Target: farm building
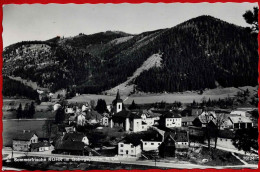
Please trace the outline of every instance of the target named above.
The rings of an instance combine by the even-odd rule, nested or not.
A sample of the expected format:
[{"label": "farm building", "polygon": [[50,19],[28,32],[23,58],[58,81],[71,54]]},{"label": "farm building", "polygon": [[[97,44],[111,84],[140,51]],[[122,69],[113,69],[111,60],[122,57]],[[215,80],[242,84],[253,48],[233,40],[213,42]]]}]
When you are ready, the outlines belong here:
[{"label": "farm building", "polygon": [[13,150],[18,151],[29,151],[30,149],[30,145],[33,143],[38,143],[38,137],[36,133],[35,132],[27,131],[24,130],[22,133],[17,133],[17,134],[13,139],[13,144],[12,142],[13,148]]}]

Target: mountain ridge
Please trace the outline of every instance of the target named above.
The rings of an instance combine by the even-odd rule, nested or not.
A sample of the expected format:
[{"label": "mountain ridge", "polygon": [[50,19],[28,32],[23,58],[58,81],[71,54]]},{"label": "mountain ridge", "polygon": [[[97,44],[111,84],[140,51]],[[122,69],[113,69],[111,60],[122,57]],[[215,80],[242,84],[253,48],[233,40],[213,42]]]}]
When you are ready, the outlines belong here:
[{"label": "mountain ridge", "polygon": [[[210,16],[203,15],[189,20],[170,28],[156,30],[134,35],[121,32],[108,31],[89,35],[81,34],[75,37],[67,38],[55,37],[45,41],[30,41],[11,45],[6,48],[3,53],[4,61],[3,74],[9,76],[17,76],[37,82],[40,86],[47,87],[54,91],[63,88],[82,93],[99,93],[117,86],[126,81],[143,63],[148,58],[154,54],[163,52],[161,68],[153,68],[143,71],[133,82],[136,87],[136,91],[151,92],[177,92],[189,90],[198,90],[208,88],[215,88],[219,84],[224,87],[234,86],[257,85],[257,66],[258,62],[257,39],[243,28]],[[242,68],[247,72],[241,73]],[[14,69],[9,69],[12,65]],[[120,40],[119,42],[115,43],[116,40]]]}]

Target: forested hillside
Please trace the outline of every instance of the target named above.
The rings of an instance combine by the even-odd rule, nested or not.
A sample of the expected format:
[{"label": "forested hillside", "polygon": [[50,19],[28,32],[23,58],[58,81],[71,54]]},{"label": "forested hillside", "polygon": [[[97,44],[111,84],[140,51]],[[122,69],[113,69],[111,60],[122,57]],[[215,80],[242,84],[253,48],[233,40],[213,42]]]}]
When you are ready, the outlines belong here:
[{"label": "forested hillside", "polygon": [[7,77],[3,77],[3,88],[2,92],[3,96],[10,97],[25,97],[31,99],[36,100],[40,97],[39,96],[36,90],[34,90],[30,87],[26,86],[20,82],[18,81],[13,80]]},{"label": "forested hillside", "polygon": [[136,80],[136,84],[140,90],[147,92],[154,92],[167,91],[169,92],[191,90],[197,90],[207,88],[214,88],[219,85],[224,87],[252,85],[253,86],[257,85],[258,72],[257,68],[258,66],[257,37],[249,33],[243,28],[235,26],[209,16],[203,16],[190,20],[171,29],[170,29],[158,38],[155,42],[157,46],[163,53],[163,68],[154,68],[142,73]]},{"label": "forested hillside", "polygon": [[244,28],[236,26],[209,16],[201,16],[185,22],[172,28],[146,32],[136,35],[132,35],[121,32],[104,32],[91,35],[80,34],[71,38],[55,38],[47,41],[29,42],[22,42],[5,48],[3,55],[4,59],[3,74],[17,76],[37,82],[40,86],[47,87],[54,91],[63,88],[74,89],[78,92],[83,93],[98,93],[112,88],[124,82],[151,56],[158,53],[163,55],[160,68],[155,67],[143,72],[136,78],[132,82],[137,90],[147,92],[173,92],[189,90],[200,90],[206,88],[214,88],[218,86],[227,87],[232,86],[257,85],[257,78],[258,74],[257,69],[258,64],[257,41],[257,37],[251,34]]}]

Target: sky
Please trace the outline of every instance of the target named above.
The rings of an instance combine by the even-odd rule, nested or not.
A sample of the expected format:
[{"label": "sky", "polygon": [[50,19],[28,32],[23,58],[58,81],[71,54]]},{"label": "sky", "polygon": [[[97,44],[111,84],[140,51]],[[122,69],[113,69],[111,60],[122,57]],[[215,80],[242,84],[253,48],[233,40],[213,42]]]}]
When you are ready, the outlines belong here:
[{"label": "sky", "polygon": [[254,6],[258,6],[258,3],[175,3],[167,4],[161,3],[153,4],[149,3],[137,4],[127,4],[122,4],[49,4],[45,5],[39,4],[27,5],[29,4],[17,5],[12,4],[3,6],[3,46],[5,47],[14,43],[22,41],[35,40],[45,40],[50,39],[56,36],[65,36],[63,37],[75,36],[80,33],[91,34],[110,30],[113,31],[122,31],[127,33],[136,34],[148,31],[165,28],[169,28],[195,17],[202,15],[210,15],[228,22],[231,23],[242,26],[248,26],[242,16],[247,10],[252,10]]}]

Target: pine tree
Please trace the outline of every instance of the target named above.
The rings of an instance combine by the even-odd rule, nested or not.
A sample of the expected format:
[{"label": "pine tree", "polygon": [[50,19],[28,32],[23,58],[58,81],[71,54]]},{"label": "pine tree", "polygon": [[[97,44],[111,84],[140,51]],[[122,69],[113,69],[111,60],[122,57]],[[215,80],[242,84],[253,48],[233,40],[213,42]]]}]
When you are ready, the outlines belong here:
[{"label": "pine tree", "polygon": [[26,103],[24,107],[23,113],[22,114],[22,118],[29,118],[29,108],[30,108],[28,103]]},{"label": "pine tree", "polygon": [[140,108],[134,101],[133,99],[132,104],[127,108],[131,110],[135,109],[139,109]]},{"label": "pine tree", "polygon": [[35,113],[35,107],[34,102],[32,102],[29,108],[28,115],[29,118],[33,118]]},{"label": "pine tree", "polygon": [[21,102],[17,110],[17,119],[18,119],[22,118],[22,112],[23,114]]}]

